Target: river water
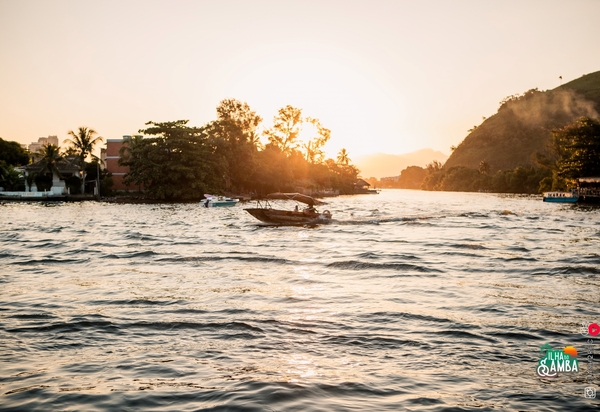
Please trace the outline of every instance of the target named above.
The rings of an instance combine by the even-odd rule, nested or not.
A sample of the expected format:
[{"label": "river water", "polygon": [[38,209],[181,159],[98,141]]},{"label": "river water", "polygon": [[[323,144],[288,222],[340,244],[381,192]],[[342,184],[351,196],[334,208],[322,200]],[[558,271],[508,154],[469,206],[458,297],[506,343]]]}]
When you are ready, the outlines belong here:
[{"label": "river water", "polygon": [[[540,197],[487,194],[385,190],[380,194],[327,199],[334,222],[314,227],[263,227],[239,206],[231,208],[200,208],[197,204],[21,203],[0,203],[0,410],[148,410],[321,411],[599,410],[599,399],[584,398],[584,387],[600,388],[597,364],[600,338],[591,341],[581,333],[582,323],[600,322],[600,209],[543,203]],[[535,374],[541,346],[547,343],[557,350],[572,344],[579,352],[579,373],[562,373],[555,379],[541,379]],[[597,351],[595,362],[583,354],[585,344]]]}]

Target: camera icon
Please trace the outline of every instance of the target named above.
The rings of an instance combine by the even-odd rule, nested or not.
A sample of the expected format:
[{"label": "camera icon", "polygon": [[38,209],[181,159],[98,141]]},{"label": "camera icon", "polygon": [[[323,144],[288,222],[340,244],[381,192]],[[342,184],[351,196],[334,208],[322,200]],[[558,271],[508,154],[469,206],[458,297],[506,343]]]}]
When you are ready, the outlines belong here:
[{"label": "camera icon", "polygon": [[595,399],[596,397],[596,389],[593,387],[586,387],[584,390],[584,397],[590,399]]}]

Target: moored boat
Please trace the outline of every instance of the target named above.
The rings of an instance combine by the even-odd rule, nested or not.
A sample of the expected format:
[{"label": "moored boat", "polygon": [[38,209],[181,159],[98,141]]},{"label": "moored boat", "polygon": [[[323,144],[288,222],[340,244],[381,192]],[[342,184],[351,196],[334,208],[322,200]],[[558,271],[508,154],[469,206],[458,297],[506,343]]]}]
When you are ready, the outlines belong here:
[{"label": "moored boat", "polygon": [[576,203],[580,197],[576,191],[571,192],[545,192],[543,195],[543,202],[562,203]]},{"label": "moored boat", "polygon": [[223,196],[216,196],[208,194],[204,194],[205,198],[199,202],[204,207],[228,207],[237,205],[240,199],[235,199]]},{"label": "moored boat", "polygon": [[[243,209],[254,217],[259,220],[266,223],[282,225],[299,225],[325,223],[331,220],[331,214],[327,209],[320,213],[313,207],[316,205],[322,205],[323,203],[309,196],[297,193],[274,193],[267,195],[267,199],[257,201],[257,207]],[[291,200],[302,203],[306,205],[301,211],[297,204],[293,210],[277,209],[273,208],[269,201],[274,199],[285,200]]]}]

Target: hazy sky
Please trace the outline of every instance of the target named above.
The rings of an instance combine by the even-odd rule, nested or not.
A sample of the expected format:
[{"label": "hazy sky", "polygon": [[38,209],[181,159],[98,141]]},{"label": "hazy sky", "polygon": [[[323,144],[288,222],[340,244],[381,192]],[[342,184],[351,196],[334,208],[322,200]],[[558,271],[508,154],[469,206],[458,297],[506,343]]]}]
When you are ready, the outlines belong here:
[{"label": "hazy sky", "polygon": [[333,131],[326,149],[331,157],[344,146],[351,156],[380,152],[399,154],[429,147],[447,153],[467,135],[466,131],[497,111],[500,99],[532,88],[551,89],[563,83],[600,69],[600,0],[453,0],[409,1],[289,0],[133,1],[0,0],[0,137],[26,144],[48,135],[57,135],[62,142],[68,130],[83,126],[93,127],[106,139],[136,133],[148,121],[190,120],[191,126],[201,126],[216,118],[216,106],[225,97],[245,101],[269,124],[279,108],[289,104],[298,107]]}]

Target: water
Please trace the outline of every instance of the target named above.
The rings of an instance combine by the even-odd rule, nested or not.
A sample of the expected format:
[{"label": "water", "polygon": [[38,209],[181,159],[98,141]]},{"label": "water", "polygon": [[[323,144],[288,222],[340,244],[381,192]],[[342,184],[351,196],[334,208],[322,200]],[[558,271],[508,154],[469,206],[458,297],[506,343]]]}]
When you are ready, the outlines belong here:
[{"label": "water", "polygon": [[[335,222],[315,227],[264,227],[243,211],[244,204],[233,208],[201,208],[194,204],[123,205],[88,202],[76,204],[0,203],[0,410],[135,410],[338,411],[598,410],[599,400],[583,397],[584,386],[598,387],[600,371],[593,370],[592,384],[587,382],[587,362],[582,350],[587,339],[579,333],[582,322],[600,321],[600,209],[544,204],[539,197],[387,190],[378,195],[331,198],[328,204]],[[554,380],[539,379],[535,373],[541,346],[547,342],[558,350],[569,344],[579,349],[580,372],[562,374]]]}]

